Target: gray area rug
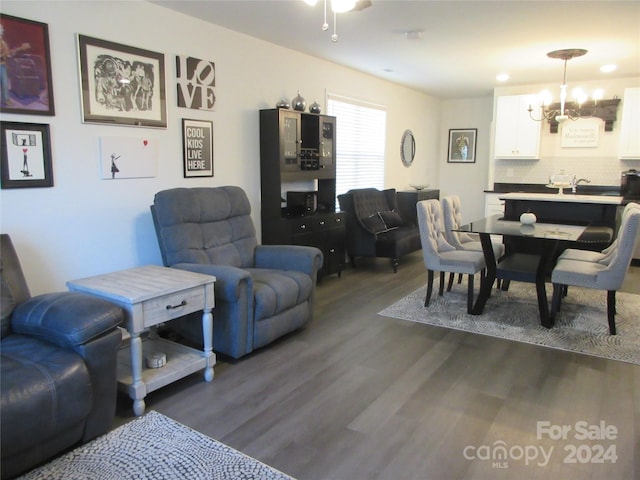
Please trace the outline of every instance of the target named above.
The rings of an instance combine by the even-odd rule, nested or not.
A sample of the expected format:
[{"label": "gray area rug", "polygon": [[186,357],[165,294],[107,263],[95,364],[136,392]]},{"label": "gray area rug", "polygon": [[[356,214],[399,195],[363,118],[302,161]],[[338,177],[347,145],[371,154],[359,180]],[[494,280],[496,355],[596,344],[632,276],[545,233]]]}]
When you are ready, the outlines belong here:
[{"label": "gray area rug", "polygon": [[[616,317],[617,335],[609,335],[606,308],[606,292],[570,286],[568,296],[564,298],[554,328],[546,329],[540,325],[535,288],[533,284],[512,282],[507,292],[494,288],[482,315],[477,316],[466,314],[466,278],[461,285],[455,284],[450,292],[445,292],[442,298],[438,296],[438,282],[434,280],[434,290],[429,308],[424,307],[426,285],[378,313],[384,316],[491,336],[632,363],[640,365],[640,295],[617,293],[616,297],[617,313]],[[550,300],[552,287],[548,283],[547,292]]]},{"label": "gray area rug", "polygon": [[159,413],[152,411],[84,445],[25,475],[21,479],[73,480],[140,479],[252,480],[294,480],[293,478]]}]

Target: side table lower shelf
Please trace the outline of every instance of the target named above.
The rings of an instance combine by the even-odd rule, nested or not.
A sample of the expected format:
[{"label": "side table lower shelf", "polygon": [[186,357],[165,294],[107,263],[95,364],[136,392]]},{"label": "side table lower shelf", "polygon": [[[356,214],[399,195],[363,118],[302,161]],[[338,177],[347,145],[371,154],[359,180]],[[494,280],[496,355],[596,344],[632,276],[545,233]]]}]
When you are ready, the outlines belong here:
[{"label": "side table lower shelf", "polygon": [[[130,346],[124,343],[118,352],[118,364],[117,377],[119,389],[127,394],[132,398],[144,398],[147,394],[186,376],[209,367],[213,367],[216,362],[215,352],[209,359],[209,365],[202,351],[161,338],[145,338],[142,342],[143,361],[142,372],[143,384],[138,388],[145,391],[137,391],[133,384]],[[167,362],[162,368],[148,368],[144,360],[149,355],[154,353],[165,353]]]}]

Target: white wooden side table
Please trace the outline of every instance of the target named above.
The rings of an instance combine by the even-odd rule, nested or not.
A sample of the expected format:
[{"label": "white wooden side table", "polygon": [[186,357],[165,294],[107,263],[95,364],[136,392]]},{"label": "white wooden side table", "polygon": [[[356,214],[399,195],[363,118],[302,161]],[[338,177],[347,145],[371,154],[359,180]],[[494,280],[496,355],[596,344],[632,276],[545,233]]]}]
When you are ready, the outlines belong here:
[{"label": "white wooden side table", "polygon": [[[129,344],[120,349],[118,356],[118,382],[120,389],[129,394],[133,401],[133,411],[136,416],[143,415],[145,408],[144,398],[147,394],[177,380],[204,368],[204,379],[208,382],[213,381],[216,358],[212,348],[214,293],[215,277],[172,268],[149,265],[66,282],[69,290],[83,292],[106,299],[122,307],[126,313],[126,328],[131,336]],[[204,347],[201,351],[161,338],[151,336],[143,341],[141,335],[151,327],[203,309],[202,320]],[[147,368],[143,363],[143,352],[148,356],[154,353],[165,353],[166,365],[159,368]]]}]

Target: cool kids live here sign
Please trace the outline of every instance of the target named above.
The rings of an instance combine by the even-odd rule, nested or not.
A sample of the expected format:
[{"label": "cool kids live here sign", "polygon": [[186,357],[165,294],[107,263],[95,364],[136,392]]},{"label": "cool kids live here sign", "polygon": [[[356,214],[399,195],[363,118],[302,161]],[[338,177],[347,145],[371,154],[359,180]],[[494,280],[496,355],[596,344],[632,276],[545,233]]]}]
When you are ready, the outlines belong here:
[{"label": "cool kids live here sign", "polygon": [[212,133],[212,122],[204,121],[183,119],[184,163],[184,177],[205,176],[213,176]]}]

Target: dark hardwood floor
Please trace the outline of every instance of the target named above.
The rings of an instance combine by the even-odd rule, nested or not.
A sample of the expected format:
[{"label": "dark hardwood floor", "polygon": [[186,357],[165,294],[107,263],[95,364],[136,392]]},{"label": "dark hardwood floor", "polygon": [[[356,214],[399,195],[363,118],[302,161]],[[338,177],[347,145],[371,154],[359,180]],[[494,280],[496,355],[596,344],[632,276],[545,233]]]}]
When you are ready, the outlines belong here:
[{"label": "dark hardwood floor", "polygon": [[[336,275],[325,278],[318,287],[314,320],[305,328],[235,363],[218,357],[214,382],[205,384],[198,373],[147,396],[147,406],[301,480],[422,479],[631,479],[640,477],[640,366],[382,317],[377,312],[424,284],[426,275],[420,251],[403,258],[396,275],[387,260],[363,259],[357,269],[347,269],[339,279]],[[550,427],[571,426],[565,441],[537,435],[537,422],[547,422]],[[583,427],[582,421],[592,433],[603,423],[609,428],[609,439],[576,439]],[[132,419],[131,401],[123,395],[118,400],[117,425]],[[640,294],[640,267],[633,267],[623,290]],[[484,459],[501,450],[506,447],[506,459]],[[541,448],[549,458],[545,464]]]}]

